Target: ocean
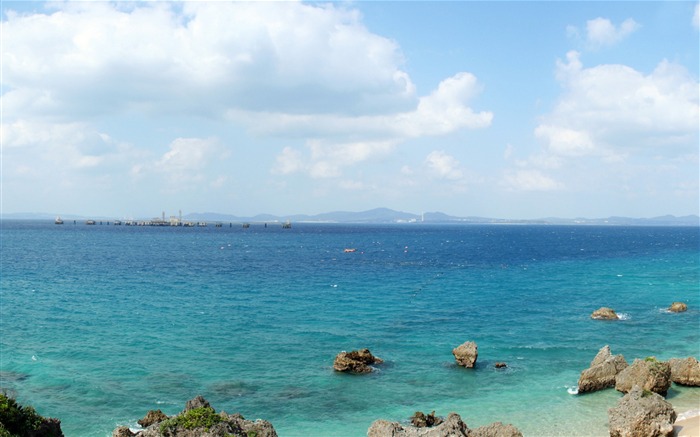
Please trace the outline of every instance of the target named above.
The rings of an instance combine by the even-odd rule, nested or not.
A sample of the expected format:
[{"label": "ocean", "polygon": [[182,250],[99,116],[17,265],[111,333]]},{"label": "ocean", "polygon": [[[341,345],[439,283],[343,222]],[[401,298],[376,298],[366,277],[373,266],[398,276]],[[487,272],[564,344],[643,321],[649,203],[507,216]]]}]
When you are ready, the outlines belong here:
[{"label": "ocean", "polygon": [[[123,226],[4,220],[1,228],[0,313],[0,387],[43,415],[60,418],[66,437],[106,437],[119,425],[132,426],[152,408],[172,415],[182,410],[186,401],[201,394],[218,410],[269,420],[281,436],[363,436],[374,419],[406,420],[416,411],[459,414],[470,428],[498,421],[515,424],[526,436],[607,436],[607,412],[622,396],[613,389],[584,395],[571,394],[580,374],[604,344],[627,359],[700,356],[700,229],[696,227],[623,227],[523,225],[357,225],[293,223],[289,230],[278,223],[184,228]],[[334,372],[331,365],[338,351],[366,348],[386,361],[371,375],[347,375]],[[700,389],[673,385],[666,398],[680,411],[700,407]],[[470,370],[456,366],[451,350],[465,341],[475,341],[480,351],[476,367]],[[590,313],[601,306],[613,307],[623,319],[615,322],[590,320]],[[674,300],[688,303],[688,312],[673,314],[665,310]],[[504,370],[493,367],[497,361],[508,363]]]}]

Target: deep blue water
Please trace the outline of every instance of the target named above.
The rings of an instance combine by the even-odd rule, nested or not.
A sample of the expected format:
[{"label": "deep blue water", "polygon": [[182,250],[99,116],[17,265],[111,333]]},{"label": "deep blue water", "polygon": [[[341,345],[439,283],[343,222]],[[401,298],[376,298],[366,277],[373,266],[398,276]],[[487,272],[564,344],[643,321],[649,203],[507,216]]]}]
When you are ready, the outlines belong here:
[{"label": "deep blue water", "polygon": [[[458,412],[471,428],[498,420],[518,426],[527,435],[607,435],[607,411],[621,396],[613,390],[582,396],[567,393],[601,347],[607,344],[630,361],[652,355],[662,358],[700,356],[700,229],[691,227],[471,226],[294,224],[291,230],[280,226],[165,228],[2,221],[0,384],[43,414],[60,418],[66,436],[107,436],[118,425],[132,425],[150,409],[159,408],[171,415],[181,410],[187,400],[201,393],[215,408],[271,421],[281,436],[362,436],[374,419],[405,420],[415,411]],[[376,373],[360,377],[333,373],[332,361],[338,351],[366,347],[387,361]],[[477,369],[455,367],[451,349],[469,339],[480,345]],[[700,408],[700,389],[673,387],[667,398],[681,409]],[[616,322],[592,321],[589,313],[603,305],[612,307],[625,318]],[[674,301],[686,301],[690,310],[673,315],[663,310]],[[496,360],[508,362],[507,370],[494,370]]]}]

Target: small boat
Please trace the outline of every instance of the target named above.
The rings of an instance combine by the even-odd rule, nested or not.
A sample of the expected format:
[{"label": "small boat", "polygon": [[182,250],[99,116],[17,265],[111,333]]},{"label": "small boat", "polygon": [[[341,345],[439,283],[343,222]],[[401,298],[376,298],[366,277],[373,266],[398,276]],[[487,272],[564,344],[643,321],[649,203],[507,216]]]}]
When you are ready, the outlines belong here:
[{"label": "small boat", "polygon": [[283,227],[281,228],[286,229],[291,229],[291,223],[289,220],[281,226]]},{"label": "small boat", "polygon": [[86,225],[94,225],[96,224],[95,220],[87,220],[86,223]]},{"label": "small boat", "polygon": [[64,222],[61,218],[60,216],[57,216],[55,220],[55,224],[60,225],[64,224]]},{"label": "small boat", "polygon": [[352,253],[357,251],[357,249],[355,248],[345,248],[344,251],[344,253]]}]

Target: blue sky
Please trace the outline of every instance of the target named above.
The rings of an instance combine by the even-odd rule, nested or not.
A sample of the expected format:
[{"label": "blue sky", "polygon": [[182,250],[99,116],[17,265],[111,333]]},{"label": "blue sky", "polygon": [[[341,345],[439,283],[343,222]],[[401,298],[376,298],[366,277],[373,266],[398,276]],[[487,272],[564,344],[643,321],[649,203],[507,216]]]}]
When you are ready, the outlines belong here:
[{"label": "blue sky", "polygon": [[218,212],[238,215],[319,213],[339,210],[356,211],[385,207],[411,212],[441,211],[452,215],[515,218],[685,215],[699,213],[699,15],[698,2],[256,2],[2,2],[2,213],[39,212],[132,218],[191,212]]}]

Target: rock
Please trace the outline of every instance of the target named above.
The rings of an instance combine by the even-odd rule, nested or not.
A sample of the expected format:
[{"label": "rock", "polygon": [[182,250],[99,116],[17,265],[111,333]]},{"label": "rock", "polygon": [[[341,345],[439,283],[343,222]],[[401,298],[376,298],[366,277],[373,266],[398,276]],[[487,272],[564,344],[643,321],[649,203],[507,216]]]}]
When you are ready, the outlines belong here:
[{"label": "rock", "polygon": [[410,425],[403,426],[397,422],[392,422],[384,420],[375,420],[367,431],[367,437],[459,437],[466,437],[470,435],[467,426],[458,414],[454,413],[450,413],[444,421],[437,426],[421,428]]},{"label": "rock", "polygon": [[112,437],[133,437],[137,435],[131,431],[128,427],[124,426],[121,426],[116,429],[112,432]]},{"label": "rock", "polygon": [[635,359],[633,364],[625,368],[616,376],[615,385],[616,390],[626,393],[630,391],[634,386],[638,386],[642,389],[648,390],[663,395],[665,395],[671,384],[671,368],[668,363],[658,361],[653,357],[649,357],[643,360]]},{"label": "rock", "polygon": [[591,316],[592,319],[601,320],[618,320],[619,318],[613,309],[606,307],[602,307],[592,312]]},{"label": "rock", "polygon": [[619,401],[617,406],[608,410],[610,437],[650,437],[673,436],[673,424],[676,418],[676,413],[673,409],[672,405],[661,396],[648,390],[644,390],[639,386],[635,386]]},{"label": "rock", "polygon": [[192,410],[192,409],[205,407],[206,408],[211,408],[211,406],[208,401],[207,401],[200,395],[199,395],[194,398],[188,401],[187,402],[184,410],[183,413]]},{"label": "rock", "polygon": [[[134,434],[126,427],[119,427],[113,431],[113,437],[217,437],[242,436],[269,437],[278,437],[275,429],[269,422],[262,420],[251,421],[238,414],[217,413],[203,397],[199,396],[187,402],[185,409],[177,415],[158,422],[154,422],[144,430]],[[147,417],[156,412],[149,412]]]},{"label": "rock", "polygon": [[435,416],[435,411],[432,411],[429,415],[425,415],[423,412],[417,411],[410,419],[413,426],[420,428],[431,427],[436,426],[442,423],[443,419],[439,417]]},{"label": "rock", "polygon": [[371,354],[371,352],[367,349],[358,350],[349,352],[340,352],[335,358],[333,366],[335,371],[360,374],[372,372],[373,368],[369,365],[383,363],[383,360]]},{"label": "rock", "polygon": [[672,358],[668,362],[671,369],[671,379],[674,383],[683,385],[694,386],[700,386],[700,363],[695,357],[689,357],[685,359]]},{"label": "rock", "polygon": [[458,365],[468,368],[473,368],[475,364],[478,357],[478,345],[474,342],[468,341],[453,349],[452,352]]},{"label": "rock", "polygon": [[505,425],[500,422],[496,422],[486,426],[479,427],[469,431],[469,437],[523,437],[523,434],[514,426],[510,424]]},{"label": "rock", "polygon": [[671,306],[668,309],[668,311],[673,312],[683,312],[687,311],[687,304],[686,304],[682,302],[673,302]]},{"label": "rock", "polygon": [[144,428],[151,426],[152,424],[159,423],[169,418],[159,409],[157,410],[150,410],[145,417],[137,421],[138,424]]},{"label": "rock", "polygon": [[508,365],[504,362],[496,362],[494,366],[496,367],[494,368],[506,368],[507,366]]},{"label": "rock", "polygon": [[618,373],[629,366],[623,355],[612,355],[610,348],[607,344],[606,346],[602,347],[592,361],[589,368],[582,371],[578,383],[578,392],[582,393],[595,391],[615,386],[615,380]]},{"label": "rock", "polygon": [[370,427],[367,433],[367,437],[482,437],[522,437],[522,433],[517,428],[512,425],[505,425],[500,422],[470,430],[457,413],[450,413],[443,422],[432,427],[419,427],[411,425],[404,426],[397,422],[391,422],[384,420],[376,420]]}]

